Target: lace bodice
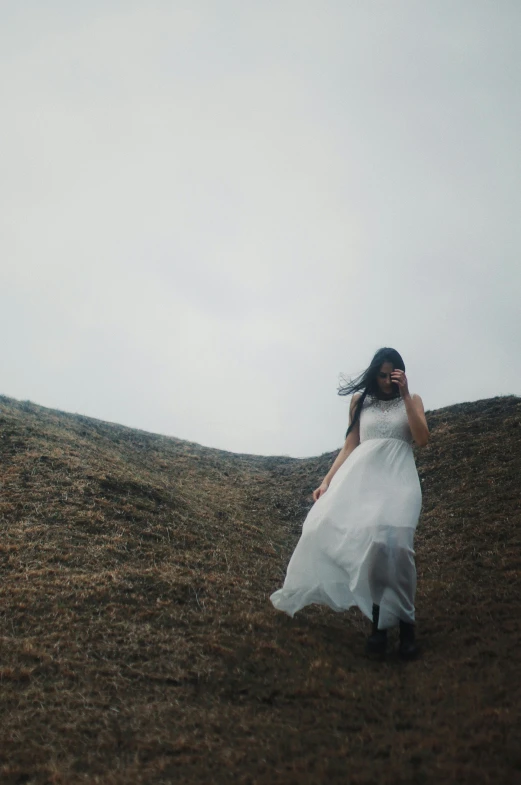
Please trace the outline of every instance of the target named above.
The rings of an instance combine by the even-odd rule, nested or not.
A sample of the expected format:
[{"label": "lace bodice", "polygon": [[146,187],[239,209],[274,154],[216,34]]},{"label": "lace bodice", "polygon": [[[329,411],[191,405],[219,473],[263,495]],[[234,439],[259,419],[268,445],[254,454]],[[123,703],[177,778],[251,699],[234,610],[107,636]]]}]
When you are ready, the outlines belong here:
[{"label": "lace bodice", "polygon": [[372,439],[393,438],[412,443],[413,440],[408,421],[405,405],[401,397],[389,400],[382,400],[366,396],[360,417],[360,442]]}]

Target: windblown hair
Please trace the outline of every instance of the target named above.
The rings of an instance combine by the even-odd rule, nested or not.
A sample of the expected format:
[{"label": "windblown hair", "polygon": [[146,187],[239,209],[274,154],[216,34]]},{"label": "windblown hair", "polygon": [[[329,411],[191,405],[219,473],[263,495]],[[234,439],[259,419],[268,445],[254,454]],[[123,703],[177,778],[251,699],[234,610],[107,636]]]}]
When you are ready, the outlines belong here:
[{"label": "windblown hair", "polygon": [[[365,399],[368,394],[374,397],[380,397],[381,395],[377,380],[378,374],[382,365],[386,362],[392,363],[394,369],[405,371],[405,365],[401,356],[396,350],[385,346],[377,351],[367,369],[357,377],[346,382],[338,388],[338,395],[350,395],[358,392],[362,393],[357,402],[352,419],[346,433],[346,438],[359,420],[362,409]],[[393,392],[395,396],[400,395],[398,385],[393,383]]]}]

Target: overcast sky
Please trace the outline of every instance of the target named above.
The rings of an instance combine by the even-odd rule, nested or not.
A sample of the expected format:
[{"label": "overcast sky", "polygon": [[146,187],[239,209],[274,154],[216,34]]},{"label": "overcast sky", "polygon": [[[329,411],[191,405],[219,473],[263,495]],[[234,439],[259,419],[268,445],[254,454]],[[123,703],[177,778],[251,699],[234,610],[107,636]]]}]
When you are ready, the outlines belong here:
[{"label": "overcast sky", "polygon": [[521,196],[521,3],[517,0],[294,0],[140,0],[94,0],[84,3],[0,0],[0,323],[3,337],[1,392],[9,396],[238,452],[310,456],[340,447],[346,427],[348,401],[336,395],[340,373],[353,374],[363,369],[380,346],[395,346],[404,357],[412,391],[421,394],[427,409],[504,394],[521,394]]}]

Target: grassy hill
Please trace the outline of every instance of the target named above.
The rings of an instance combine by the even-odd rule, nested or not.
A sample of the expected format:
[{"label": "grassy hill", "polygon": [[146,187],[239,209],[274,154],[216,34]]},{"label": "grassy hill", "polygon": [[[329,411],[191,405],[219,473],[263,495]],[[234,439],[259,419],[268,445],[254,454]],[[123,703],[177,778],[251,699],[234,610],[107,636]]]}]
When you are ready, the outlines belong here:
[{"label": "grassy hill", "polygon": [[454,406],[427,414],[433,439],[416,454],[425,500],[416,540],[418,576],[417,621],[424,657],[415,663],[402,663],[392,653],[384,664],[373,662],[363,655],[368,623],[357,610],[339,614],[314,606],[290,619],[272,608],[268,595],[280,586],[314,488],[331,463],[334,453],[307,460],[237,455],[0,397],[0,563],[0,785],[98,783],[102,785],[148,785],[152,783],[236,783],[258,785],[339,783],[372,784],[521,783],[521,504],[521,398],[505,397]]}]

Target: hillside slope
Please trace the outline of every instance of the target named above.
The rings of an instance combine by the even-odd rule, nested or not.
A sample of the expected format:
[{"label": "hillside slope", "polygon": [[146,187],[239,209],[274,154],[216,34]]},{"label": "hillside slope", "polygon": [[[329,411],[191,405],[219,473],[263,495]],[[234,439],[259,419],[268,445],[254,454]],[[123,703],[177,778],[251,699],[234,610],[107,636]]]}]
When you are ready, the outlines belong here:
[{"label": "hillside slope", "polygon": [[417,621],[424,654],[419,662],[403,664],[392,653],[384,664],[370,661],[363,654],[368,623],[356,610],[340,614],[314,606],[292,619],[274,611],[267,596],[280,585],[314,488],[329,466],[335,453],[308,460],[241,456],[0,397],[1,532],[0,679],[0,782],[5,785],[24,783],[142,785],[153,783],[357,783],[495,783],[520,783],[521,543],[521,399],[506,397],[450,407],[428,414],[433,439],[417,456],[425,503],[417,535]]}]

